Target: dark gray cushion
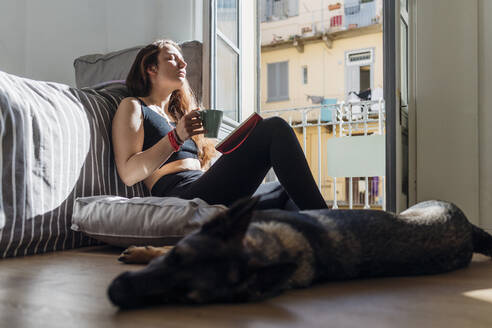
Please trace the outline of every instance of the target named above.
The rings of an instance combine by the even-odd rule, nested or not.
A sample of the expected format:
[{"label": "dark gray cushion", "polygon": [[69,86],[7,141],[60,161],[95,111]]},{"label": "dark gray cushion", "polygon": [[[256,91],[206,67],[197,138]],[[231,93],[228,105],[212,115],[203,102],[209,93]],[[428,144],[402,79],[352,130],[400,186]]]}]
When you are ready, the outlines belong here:
[{"label": "dark gray cushion", "polygon": [[[92,87],[101,83],[110,81],[125,80],[138,51],[145,46],[138,46],[103,54],[92,54],[79,57],[75,59],[74,63],[76,83],[78,88],[87,87]],[[202,44],[198,41],[187,41],[179,44],[183,51],[184,58],[187,63],[187,78],[198,100],[201,101],[202,92],[201,88],[202,84]]]}]

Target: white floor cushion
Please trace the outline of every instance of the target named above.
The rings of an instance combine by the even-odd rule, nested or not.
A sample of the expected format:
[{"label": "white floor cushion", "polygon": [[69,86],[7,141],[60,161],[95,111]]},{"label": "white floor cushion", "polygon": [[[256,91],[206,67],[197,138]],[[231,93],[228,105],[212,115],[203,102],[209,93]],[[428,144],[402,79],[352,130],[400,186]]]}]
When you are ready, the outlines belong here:
[{"label": "white floor cushion", "polygon": [[118,196],[95,196],[91,197],[76,198],[74,205],[71,230],[82,232],[93,238],[112,245],[123,247],[145,245],[161,246],[174,244],[184,236],[200,228],[203,223],[226,209],[225,205],[210,205],[198,198],[188,200],[172,197],[135,197],[130,199]]}]

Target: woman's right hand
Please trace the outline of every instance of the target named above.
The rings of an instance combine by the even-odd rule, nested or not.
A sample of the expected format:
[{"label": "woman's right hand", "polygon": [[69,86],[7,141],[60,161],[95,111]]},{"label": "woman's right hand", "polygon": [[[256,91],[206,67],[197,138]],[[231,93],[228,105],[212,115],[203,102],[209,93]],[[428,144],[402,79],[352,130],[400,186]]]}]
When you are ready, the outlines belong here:
[{"label": "woman's right hand", "polygon": [[201,134],[205,133],[201,119],[200,120],[199,108],[194,110],[180,118],[176,126],[176,132],[179,139],[183,142],[188,139],[194,135]]}]

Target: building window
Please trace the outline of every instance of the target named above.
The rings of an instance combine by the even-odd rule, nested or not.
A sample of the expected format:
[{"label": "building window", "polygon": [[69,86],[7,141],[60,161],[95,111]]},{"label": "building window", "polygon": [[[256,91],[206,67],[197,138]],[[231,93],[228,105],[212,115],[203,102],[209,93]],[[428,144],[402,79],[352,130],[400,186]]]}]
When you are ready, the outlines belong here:
[{"label": "building window", "polygon": [[299,0],[259,0],[260,10],[261,22],[264,22],[280,20],[299,15]]},{"label": "building window", "polygon": [[268,97],[267,102],[276,101],[288,100],[288,61],[283,61],[285,62],[280,62],[267,64],[267,70],[268,92],[267,90]]},{"label": "building window", "polygon": [[366,50],[346,52],[345,75],[345,79],[346,97],[352,92],[359,93],[373,88],[372,82],[373,76],[374,49],[370,49]]},{"label": "building window", "polygon": [[303,84],[307,84],[308,82],[308,71],[307,66],[303,66],[302,69],[302,78]]}]

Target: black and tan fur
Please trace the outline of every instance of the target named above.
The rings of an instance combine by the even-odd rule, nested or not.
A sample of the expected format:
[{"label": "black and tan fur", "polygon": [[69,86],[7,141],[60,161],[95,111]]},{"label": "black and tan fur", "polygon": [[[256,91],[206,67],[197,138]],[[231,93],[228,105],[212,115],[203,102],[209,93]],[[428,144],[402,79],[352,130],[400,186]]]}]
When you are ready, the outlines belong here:
[{"label": "black and tan fur", "polygon": [[[153,304],[182,302],[188,303],[231,302],[259,300],[276,294],[286,289],[304,287],[320,281],[373,277],[432,274],[441,273],[465,267],[469,264],[473,251],[492,256],[492,236],[470,223],[460,209],[452,203],[441,201],[425,201],[411,207],[398,215],[388,212],[373,210],[319,210],[295,212],[280,210],[253,211],[258,199],[241,199],[228,209],[210,220],[198,231],[187,236],[168,252],[158,248],[130,248],[122,254],[121,261],[138,262],[139,255],[155,257],[143,270],[123,273],[112,282],[108,290],[109,297],[114,304],[122,308],[130,308]],[[141,261],[149,260],[142,257]]]}]

